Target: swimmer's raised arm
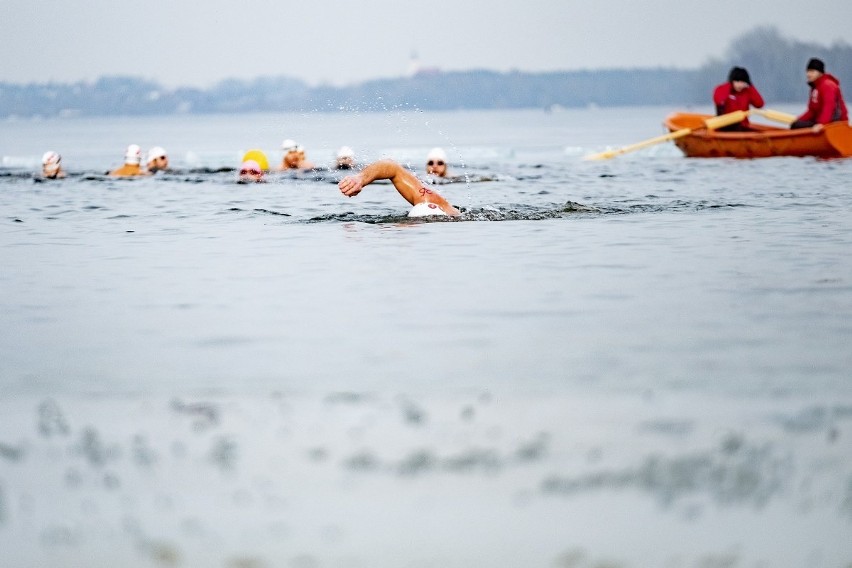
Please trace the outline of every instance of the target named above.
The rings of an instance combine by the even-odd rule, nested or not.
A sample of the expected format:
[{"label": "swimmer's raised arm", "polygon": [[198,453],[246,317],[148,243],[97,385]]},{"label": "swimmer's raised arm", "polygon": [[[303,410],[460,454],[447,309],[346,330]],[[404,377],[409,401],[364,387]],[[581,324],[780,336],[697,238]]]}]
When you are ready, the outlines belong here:
[{"label": "swimmer's raised arm", "polygon": [[339,188],[344,195],[352,197],[358,194],[364,187],[377,180],[389,179],[400,194],[404,198],[412,205],[425,202],[435,204],[448,215],[457,217],[461,213],[439,194],[429,189],[411,172],[392,160],[382,160],[368,165],[360,173],[344,177],[339,183]]}]

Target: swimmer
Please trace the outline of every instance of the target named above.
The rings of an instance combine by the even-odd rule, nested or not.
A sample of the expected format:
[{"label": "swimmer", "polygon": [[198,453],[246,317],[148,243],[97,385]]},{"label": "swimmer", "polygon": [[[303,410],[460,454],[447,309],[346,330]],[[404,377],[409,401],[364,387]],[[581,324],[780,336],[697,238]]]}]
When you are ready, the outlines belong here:
[{"label": "swimmer", "polygon": [[446,152],[441,148],[435,147],[427,154],[426,172],[427,174],[443,178],[448,177],[447,160]]},{"label": "swimmer", "polygon": [[116,177],[123,177],[149,175],[149,173],[141,168],[141,164],[142,156],[141,149],[137,144],[132,144],[127,147],[123,166],[112,171],[108,175]]},{"label": "swimmer", "polygon": [[281,163],[278,170],[306,170],[315,168],[313,163],[307,161],[304,148],[291,139],[287,139],[282,142],[282,148],[284,152]]},{"label": "swimmer", "polygon": [[355,155],[353,149],[347,146],[343,146],[337,151],[334,169],[343,170],[353,169],[355,166]]},{"label": "swimmer", "polygon": [[44,178],[53,179],[64,178],[66,175],[61,166],[61,157],[57,152],[49,151],[43,155],[42,164],[42,175]]},{"label": "swimmer", "polygon": [[296,150],[298,158],[298,168],[303,170],[307,170],[314,169],[315,165],[311,162],[307,160],[304,147],[298,144]]},{"label": "swimmer", "polygon": [[147,169],[149,173],[154,173],[167,170],[169,166],[169,162],[167,154],[164,148],[157,146],[150,149],[147,156]]},{"label": "swimmer", "polygon": [[240,163],[251,161],[255,161],[262,171],[263,172],[269,172],[269,164],[267,156],[262,150],[256,149],[251,149],[244,154]]},{"label": "swimmer", "polygon": [[239,173],[238,183],[256,183],[265,182],[264,173],[259,163],[254,160],[246,160],[241,165]]},{"label": "swimmer", "polygon": [[390,180],[401,196],[414,206],[409,216],[420,216],[424,214],[438,215],[459,216],[460,212],[439,194],[425,186],[414,174],[392,160],[382,160],[366,166],[360,173],[347,176],[340,181],[338,185],[341,192],[348,197],[355,197],[364,187],[377,180],[386,179]]}]

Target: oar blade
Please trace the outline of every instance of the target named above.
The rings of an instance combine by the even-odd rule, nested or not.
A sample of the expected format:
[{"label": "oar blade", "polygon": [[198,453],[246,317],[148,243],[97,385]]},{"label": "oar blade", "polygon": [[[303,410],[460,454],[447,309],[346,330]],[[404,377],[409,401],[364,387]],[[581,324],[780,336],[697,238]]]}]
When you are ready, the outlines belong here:
[{"label": "oar blade", "polygon": [[584,160],[600,160],[609,159],[616,156],[644,148],[667,141],[682,137],[690,133],[692,129],[685,128],[673,132],[636,143],[617,149],[603,152],[585,157]]},{"label": "oar blade", "polygon": [[824,126],[825,135],[828,141],[842,157],[852,157],[852,127],[848,123],[838,122],[830,123]]},{"label": "oar blade", "polygon": [[614,150],[610,150],[602,152],[596,154],[588,155],[583,158],[584,161],[594,161],[605,160],[610,159],[618,155],[618,152]]}]

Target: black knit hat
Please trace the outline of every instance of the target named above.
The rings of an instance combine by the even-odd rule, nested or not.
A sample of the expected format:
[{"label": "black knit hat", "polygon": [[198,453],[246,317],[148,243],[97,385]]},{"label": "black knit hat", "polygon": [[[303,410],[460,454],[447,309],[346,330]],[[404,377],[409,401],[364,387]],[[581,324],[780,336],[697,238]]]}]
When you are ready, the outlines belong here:
[{"label": "black knit hat", "polygon": [[821,73],[825,73],[825,65],[823,61],[817,58],[813,58],[809,60],[807,65],[806,70],[815,70]]},{"label": "black knit hat", "polygon": [[730,82],[737,81],[742,81],[750,85],[751,83],[749,75],[746,69],[741,67],[734,67],[730,70],[728,79]]}]

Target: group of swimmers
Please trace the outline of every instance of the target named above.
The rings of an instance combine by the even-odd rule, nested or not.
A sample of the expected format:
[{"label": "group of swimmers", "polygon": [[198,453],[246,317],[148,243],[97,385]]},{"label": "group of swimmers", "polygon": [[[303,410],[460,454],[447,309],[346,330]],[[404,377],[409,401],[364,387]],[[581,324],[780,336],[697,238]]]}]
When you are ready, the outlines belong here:
[{"label": "group of swimmers", "polygon": [[[352,148],[344,146],[338,150],[332,170],[359,170],[354,174],[344,177],[338,184],[341,192],[348,197],[354,197],[366,186],[375,181],[385,179],[390,181],[403,198],[413,206],[408,216],[416,217],[431,215],[459,216],[460,212],[436,192],[428,187],[412,172],[392,160],[382,160],[359,168]],[[123,165],[106,174],[113,177],[128,177],[147,176],[169,170],[168,155],[164,148],[157,146],[148,151],[144,167],[141,147],[132,143],[126,149]],[[244,153],[238,175],[238,183],[256,183],[265,181],[265,174],[271,170],[266,154],[261,150],[255,149]],[[291,139],[282,142],[283,156],[281,162],[274,171],[308,171],[318,169],[306,157],[304,148]],[[449,178],[447,154],[442,148],[434,148],[427,154],[426,171],[428,175],[440,178]],[[66,174],[62,167],[60,153],[49,151],[42,156],[42,177],[49,179],[64,178]]]},{"label": "group of swimmers", "polygon": [[[357,173],[344,177],[338,184],[340,190],[346,197],[354,197],[366,186],[377,180],[389,180],[401,196],[413,206],[409,213],[409,217],[434,216],[459,216],[460,212],[438,193],[428,187],[413,173],[393,160],[380,160],[359,169],[353,150],[346,145],[338,150],[333,168],[337,170],[349,170],[360,169]],[[238,178],[241,183],[253,183],[262,182],[266,171],[269,171],[268,161],[262,150],[251,150],[244,155]],[[278,171],[293,170],[310,170],[315,168],[314,164],[307,160],[303,148],[293,140],[287,139],[282,143],[283,155]],[[435,147],[428,153],[426,161],[426,174],[443,179],[449,177],[447,154],[443,149]]]},{"label": "group of swimmers", "polygon": [[[811,90],[807,110],[795,119],[790,126],[791,129],[810,128],[818,132],[826,124],[833,122],[848,122],[848,111],[841,92],[839,80],[834,76],[826,72],[825,64],[821,59],[811,58],[806,65],[806,78]],[[760,108],[764,107],[764,101],[758,90],[752,83],[748,71],[742,67],[734,67],[729,71],[728,81],[714,88],[713,99],[717,115],[728,114],[737,111],[748,111],[751,107]],[[731,131],[750,131],[751,127],[747,119],[719,130]]]},{"label": "group of swimmers", "polygon": [[[166,171],[169,166],[168,156],[164,148],[156,146],[148,150],[146,165],[142,167],[142,152],[141,147],[135,144],[130,144],[125,151],[124,164],[118,168],[109,172],[108,175],[115,177],[130,177],[152,175],[159,171]],[[42,158],[42,178],[49,179],[58,179],[66,177],[66,173],[62,165],[60,153],[53,151],[47,151]]]}]

